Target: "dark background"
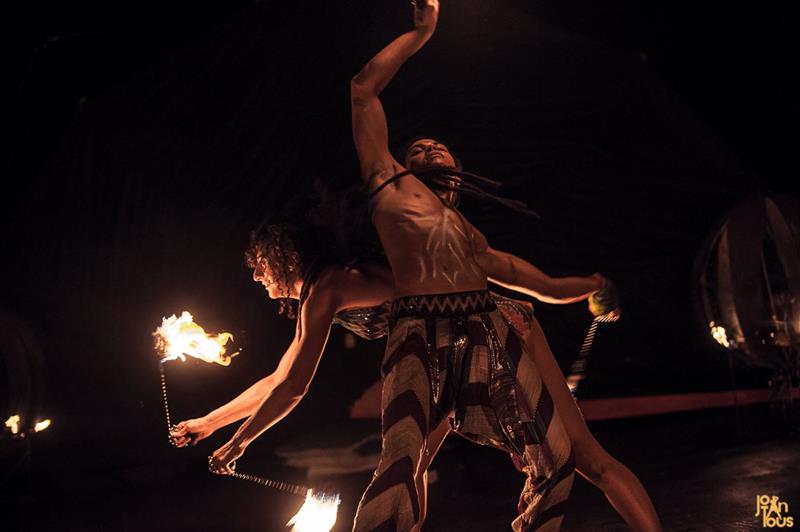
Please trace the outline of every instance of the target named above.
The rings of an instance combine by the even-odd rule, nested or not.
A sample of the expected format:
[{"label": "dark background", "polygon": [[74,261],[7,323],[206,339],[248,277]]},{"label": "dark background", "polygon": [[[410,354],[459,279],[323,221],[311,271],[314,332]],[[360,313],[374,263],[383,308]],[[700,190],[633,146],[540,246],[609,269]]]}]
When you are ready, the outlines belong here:
[{"label": "dark background", "polygon": [[[207,330],[231,330],[244,351],[230,368],[172,363],[168,369],[173,417],[202,415],[272,369],[294,332],[242,265],[247,230],[309,190],[315,177],[340,186],[358,179],[349,128],[348,80],[379,48],[412,24],[408,1],[351,1],[316,4],[283,2],[60,3],[28,2],[9,17],[14,47],[6,70],[12,92],[6,108],[11,134],[2,228],[5,247],[0,303],[33,331],[41,361],[40,414],[55,420],[26,467],[50,487],[150,464],[193,470],[229,433],[218,435],[202,449],[177,452],[166,445],[156,359],[149,336],[163,316],[189,309]],[[495,247],[517,253],[553,275],[603,273],[618,282],[626,315],[618,325],[601,327],[581,395],[586,398],[722,390],[731,387],[727,358],[694,310],[692,267],[705,239],[735,204],[756,191],[797,194],[796,127],[799,114],[794,17],[782,8],[681,2],[495,1],[443,1],[439,30],[429,46],[404,68],[383,96],[394,143],[420,131],[444,138],[469,170],[504,181],[506,195],[524,200],[543,216],[539,222],[466,202],[465,211]],[[345,350],[342,331],[335,331],[311,392],[299,409],[247,453],[261,457],[315,425],[345,419],[348,407],[376,377],[381,342]],[[578,350],[591,317],[582,305],[559,307],[537,304],[538,314],[561,365],[567,367]],[[737,366],[738,387],[765,387],[770,371]],[[42,488],[35,480],[22,491],[36,500]]]}]

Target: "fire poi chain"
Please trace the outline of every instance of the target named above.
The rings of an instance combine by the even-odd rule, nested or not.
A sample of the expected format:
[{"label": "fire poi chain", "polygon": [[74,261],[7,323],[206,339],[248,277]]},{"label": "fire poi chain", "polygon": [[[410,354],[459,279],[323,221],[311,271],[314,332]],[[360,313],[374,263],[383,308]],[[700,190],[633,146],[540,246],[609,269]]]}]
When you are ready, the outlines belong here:
[{"label": "fire poi chain", "polygon": [[[162,395],[170,444],[176,445],[170,433],[176,428],[171,422],[164,364],[171,360],[185,361],[187,356],[210,363],[228,366],[239,351],[227,355],[226,344],[234,339],[231,333],[223,332],[213,336],[205,332],[203,328],[194,322],[193,317],[188,311],[183,311],[180,317],[172,316],[162,318],[162,325],[153,332],[155,340],[155,349],[160,356],[159,365]],[[272,480],[235,471],[231,476],[238,479],[245,480],[300,496],[305,495],[305,502],[298,512],[286,525],[293,527],[292,532],[311,532],[328,531],[335,525],[340,499],[338,494],[331,495],[302,486]]]}]

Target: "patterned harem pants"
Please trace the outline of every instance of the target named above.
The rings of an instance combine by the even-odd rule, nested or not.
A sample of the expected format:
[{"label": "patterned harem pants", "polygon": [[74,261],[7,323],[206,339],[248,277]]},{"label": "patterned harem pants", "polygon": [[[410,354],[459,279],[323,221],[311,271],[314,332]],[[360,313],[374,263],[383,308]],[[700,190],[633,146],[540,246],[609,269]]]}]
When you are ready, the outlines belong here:
[{"label": "patterned harem pants", "polygon": [[360,503],[353,532],[381,531],[408,532],[418,523],[420,512],[415,477],[429,434],[450,412],[455,412],[450,421],[452,428],[468,439],[509,452],[515,465],[527,476],[518,504],[519,515],[511,524],[515,532],[559,530],[574,477],[574,459],[569,438],[531,357],[527,355],[519,326],[519,312],[505,304],[514,305],[512,300],[499,301],[499,310],[488,290],[426,296],[410,296],[396,300],[392,306],[391,327],[382,367],[382,450],[378,467]]}]

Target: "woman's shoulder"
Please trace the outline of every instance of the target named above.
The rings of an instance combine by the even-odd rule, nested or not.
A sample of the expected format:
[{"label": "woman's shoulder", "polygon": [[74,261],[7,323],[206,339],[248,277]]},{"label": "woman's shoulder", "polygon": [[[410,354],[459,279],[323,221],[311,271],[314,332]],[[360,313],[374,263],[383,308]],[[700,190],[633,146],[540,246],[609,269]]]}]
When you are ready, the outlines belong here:
[{"label": "woman's shoulder", "polygon": [[316,283],[315,289],[321,293],[326,294],[336,300],[338,310],[378,305],[391,298],[393,294],[393,283],[390,269],[376,263],[367,263],[352,267],[336,266],[327,268],[320,275]]}]

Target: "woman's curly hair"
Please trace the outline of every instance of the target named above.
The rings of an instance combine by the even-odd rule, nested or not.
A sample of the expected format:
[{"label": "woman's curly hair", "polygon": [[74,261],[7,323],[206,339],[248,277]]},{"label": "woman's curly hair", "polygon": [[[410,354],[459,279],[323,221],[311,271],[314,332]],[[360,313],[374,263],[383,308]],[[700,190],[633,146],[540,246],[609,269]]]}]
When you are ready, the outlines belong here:
[{"label": "woman's curly hair", "polygon": [[290,291],[290,278],[298,275],[302,277],[308,272],[310,264],[309,259],[314,260],[307,254],[297,249],[298,233],[298,226],[284,222],[274,224],[264,225],[257,229],[250,232],[249,245],[245,253],[246,265],[252,269],[256,269],[261,261],[265,262],[281,295],[279,314],[285,314],[290,318],[296,318],[297,306],[289,297]]},{"label": "woman's curly hair", "polygon": [[261,261],[265,261],[281,294],[286,294],[280,300],[280,313],[294,320],[298,314],[298,302],[288,297],[290,292],[290,279],[299,276],[304,282],[299,305],[320,272],[330,266],[355,267],[359,262],[368,261],[386,262],[376,234],[370,222],[366,207],[366,197],[361,190],[353,187],[333,194],[326,190],[318,190],[314,206],[289,216],[284,216],[282,221],[265,224],[250,232],[249,245],[245,253],[245,263],[250,268],[255,269]]}]

